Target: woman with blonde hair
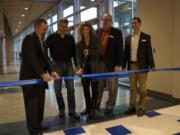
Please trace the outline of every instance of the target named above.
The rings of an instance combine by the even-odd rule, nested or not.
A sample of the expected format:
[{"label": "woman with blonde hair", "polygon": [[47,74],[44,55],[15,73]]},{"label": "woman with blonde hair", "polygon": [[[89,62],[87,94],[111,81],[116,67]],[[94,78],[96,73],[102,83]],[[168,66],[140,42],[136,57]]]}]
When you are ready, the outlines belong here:
[{"label": "woman with blonde hair", "polygon": [[[92,25],[88,22],[84,22],[80,24],[79,31],[81,38],[78,42],[76,46],[76,53],[78,72],[80,74],[88,74],[97,73],[98,71],[97,67],[98,67],[97,63],[98,64],[100,52],[100,42],[98,38],[95,34],[93,30]],[[81,111],[81,115],[85,115],[88,114],[89,118],[93,118],[95,115],[96,104],[98,92],[98,82],[96,79],[88,78],[83,78],[82,81],[83,88],[85,100],[86,108],[82,113]],[[90,93],[90,86],[91,84],[91,88],[92,92],[91,91]],[[92,96],[91,97],[91,92],[92,94]]]}]

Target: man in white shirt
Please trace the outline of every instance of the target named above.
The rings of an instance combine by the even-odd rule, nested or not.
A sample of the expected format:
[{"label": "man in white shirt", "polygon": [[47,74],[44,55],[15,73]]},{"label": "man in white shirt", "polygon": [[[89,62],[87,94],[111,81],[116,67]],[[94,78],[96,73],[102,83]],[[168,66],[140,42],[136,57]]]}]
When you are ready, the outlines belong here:
[{"label": "man in white shirt", "polygon": [[[129,70],[148,69],[152,71],[155,67],[152,51],[151,43],[151,39],[150,35],[147,34],[140,31],[141,23],[141,19],[137,17],[134,17],[132,20],[131,24],[132,30],[132,34],[126,37],[125,43],[125,47],[123,57],[123,69],[127,68]],[[137,84],[139,84],[139,91],[140,95],[139,106],[137,113],[137,116],[140,117],[144,115],[145,113],[145,109],[147,90],[147,80],[148,72],[142,72],[144,73],[133,74],[129,76],[130,84],[130,104],[129,109],[124,113],[127,114],[135,113],[136,109],[137,89]]]}]

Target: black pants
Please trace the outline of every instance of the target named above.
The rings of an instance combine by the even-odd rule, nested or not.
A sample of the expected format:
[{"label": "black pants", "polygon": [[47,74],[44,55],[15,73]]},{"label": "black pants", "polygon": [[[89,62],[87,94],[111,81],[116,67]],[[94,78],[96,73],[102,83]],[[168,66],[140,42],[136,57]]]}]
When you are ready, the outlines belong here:
[{"label": "black pants", "polygon": [[[95,109],[96,105],[95,107],[96,104],[98,92],[98,81],[94,79],[88,78],[84,78],[80,81],[82,81],[83,88],[85,100],[86,108],[87,111],[90,111],[91,109]],[[84,69],[84,74],[91,74],[91,67],[89,66],[85,66]],[[90,93],[90,86],[91,84],[91,92]],[[91,93],[92,92],[92,95],[91,97]]]},{"label": "black pants", "polygon": [[46,87],[38,85],[40,86],[35,85],[37,86],[24,86],[23,89],[24,102],[25,106],[26,117],[27,127],[30,134],[31,135],[36,135],[40,133],[40,127],[43,120],[44,112],[45,93],[45,88]]}]

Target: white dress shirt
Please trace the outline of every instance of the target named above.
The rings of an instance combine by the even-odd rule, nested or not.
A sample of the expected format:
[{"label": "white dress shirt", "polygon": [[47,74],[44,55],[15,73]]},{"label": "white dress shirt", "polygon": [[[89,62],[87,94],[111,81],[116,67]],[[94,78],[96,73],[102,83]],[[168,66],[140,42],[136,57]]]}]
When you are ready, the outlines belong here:
[{"label": "white dress shirt", "polygon": [[44,47],[42,41],[42,40],[39,34],[37,33],[36,33],[39,39],[41,46],[42,49],[45,54],[45,52]]},{"label": "white dress shirt", "polygon": [[136,62],[137,62],[137,53],[139,41],[140,36],[140,32],[137,34],[132,34],[131,39],[131,61]]}]

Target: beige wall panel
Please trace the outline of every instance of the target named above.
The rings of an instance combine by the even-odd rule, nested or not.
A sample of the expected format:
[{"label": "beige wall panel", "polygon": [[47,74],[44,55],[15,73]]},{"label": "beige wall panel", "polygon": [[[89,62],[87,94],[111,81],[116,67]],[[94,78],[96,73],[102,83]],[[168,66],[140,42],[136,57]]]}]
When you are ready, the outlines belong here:
[{"label": "beige wall panel", "polygon": [[[174,57],[174,67],[180,67],[180,13],[179,15],[180,11],[180,0],[175,0],[174,9],[174,14],[175,18],[173,19],[175,19],[174,24],[174,53],[173,51]],[[180,98],[180,72],[174,72],[173,75],[173,97]]]},{"label": "beige wall panel", "polygon": [[[151,38],[153,48],[157,49],[156,50],[154,54],[154,56],[157,68],[163,68],[172,67],[173,65],[173,41],[174,37],[173,36],[174,30],[173,26],[174,22],[174,5],[173,0],[138,0],[137,3],[137,12],[138,16],[142,18],[142,31],[146,32],[150,34],[151,34],[152,40]],[[161,73],[150,73],[148,80],[148,88],[156,91],[168,94],[172,94],[173,82],[173,74],[170,72],[165,72]]]}]

